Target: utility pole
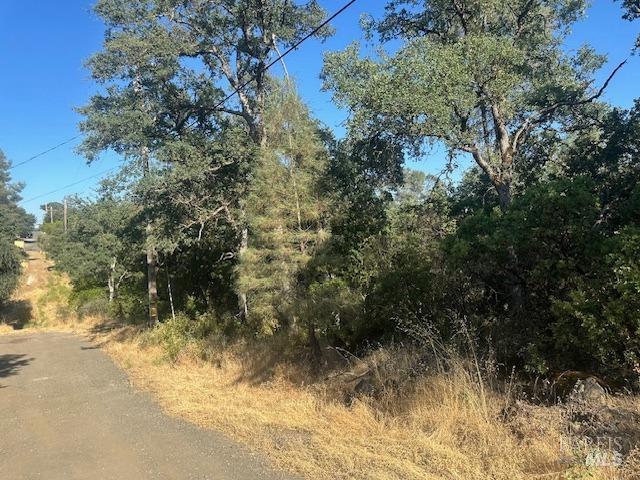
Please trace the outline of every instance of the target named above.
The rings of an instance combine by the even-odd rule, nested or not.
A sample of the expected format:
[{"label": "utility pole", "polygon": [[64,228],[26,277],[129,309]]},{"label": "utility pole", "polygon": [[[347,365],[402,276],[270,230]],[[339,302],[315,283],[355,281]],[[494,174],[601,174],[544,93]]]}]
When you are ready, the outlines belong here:
[{"label": "utility pole", "polygon": [[68,230],[68,203],[66,197],[64,200],[63,214],[64,232],[66,234]]},{"label": "utility pole", "polygon": [[54,219],[53,214],[53,206],[48,207],[50,208],[50,223],[53,223]]}]

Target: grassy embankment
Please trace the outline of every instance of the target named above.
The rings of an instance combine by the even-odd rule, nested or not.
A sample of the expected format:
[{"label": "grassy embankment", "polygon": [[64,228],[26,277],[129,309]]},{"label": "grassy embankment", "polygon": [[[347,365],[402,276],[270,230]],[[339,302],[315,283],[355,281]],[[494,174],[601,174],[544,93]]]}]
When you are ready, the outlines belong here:
[{"label": "grassy embankment", "polygon": [[[567,405],[541,406],[523,400],[511,382],[489,382],[459,360],[440,359],[448,364],[427,374],[411,375],[419,353],[400,348],[375,351],[362,360],[345,354],[343,366],[326,372],[319,380],[300,364],[284,358],[274,345],[224,345],[218,341],[178,341],[167,342],[172,333],[165,331],[145,332],[139,328],[119,326],[98,318],[77,319],[68,306],[69,286],[65,279],[49,270],[50,265],[37,254],[32,254],[20,289],[0,326],[0,333],[14,332],[14,328],[67,330],[90,336],[129,373],[135,387],[153,392],[167,413],[177,415],[202,426],[222,431],[266,455],[276,466],[312,479],[505,479],[539,478],[593,479],[640,478],[640,457],[632,450],[620,468],[587,467],[584,460],[601,458],[606,449],[595,449],[586,430],[596,433],[600,423],[615,424],[616,430],[607,429],[606,438],[620,439],[629,446],[639,438],[640,401],[632,397],[609,397],[602,409],[579,416]],[[354,386],[367,378],[362,394],[354,393]]]}]

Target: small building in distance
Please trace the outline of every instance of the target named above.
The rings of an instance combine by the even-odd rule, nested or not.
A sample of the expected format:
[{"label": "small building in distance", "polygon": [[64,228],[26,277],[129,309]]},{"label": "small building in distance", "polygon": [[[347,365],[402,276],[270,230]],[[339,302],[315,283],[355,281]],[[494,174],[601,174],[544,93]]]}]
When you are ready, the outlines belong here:
[{"label": "small building in distance", "polygon": [[23,238],[16,238],[14,241],[14,245],[24,251],[30,251],[37,250],[37,244],[38,238],[40,231],[35,231]]}]

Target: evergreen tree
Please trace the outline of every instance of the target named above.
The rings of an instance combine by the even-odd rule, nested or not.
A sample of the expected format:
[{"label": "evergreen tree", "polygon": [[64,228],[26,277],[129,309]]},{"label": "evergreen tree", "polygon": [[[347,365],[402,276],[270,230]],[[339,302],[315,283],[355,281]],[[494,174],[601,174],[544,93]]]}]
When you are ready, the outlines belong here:
[{"label": "evergreen tree", "polygon": [[327,164],[327,152],[321,140],[318,126],[299,97],[290,81],[281,82],[273,81],[266,104],[266,145],[254,175],[254,181],[247,200],[247,212],[250,235],[249,247],[241,259],[238,269],[240,289],[249,293],[249,320],[260,333],[270,333],[283,326],[293,326],[300,321],[292,306],[302,282],[301,273],[316,251],[329,234],[325,220],[328,212],[327,200],[320,190],[320,181]]}]

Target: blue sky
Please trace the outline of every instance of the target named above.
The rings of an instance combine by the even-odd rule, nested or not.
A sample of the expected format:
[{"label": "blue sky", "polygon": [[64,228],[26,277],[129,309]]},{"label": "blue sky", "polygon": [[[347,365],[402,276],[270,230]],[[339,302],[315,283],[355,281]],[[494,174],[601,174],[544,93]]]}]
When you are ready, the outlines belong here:
[{"label": "blue sky", "polygon": [[[92,0],[0,0],[0,147],[13,162],[17,163],[77,135],[78,116],[73,109],[84,104],[96,89],[83,65],[88,56],[100,49],[103,33],[101,22],[91,13]],[[316,117],[341,134],[345,115],[331,103],[331,94],[321,91],[321,82],[318,77],[322,64],[322,55],[324,50],[337,50],[362,37],[358,22],[362,13],[381,14],[385,2],[381,0],[360,0],[333,23],[337,34],[324,43],[309,41],[287,59],[287,66],[298,83],[299,90]],[[606,77],[612,66],[627,58],[640,28],[640,21],[633,23],[622,21],[620,5],[610,0],[596,0],[590,9],[587,18],[576,25],[567,43],[567,49],[575,49],[587,42],[600,52],[608,54],[610,64],[600,73],[600,80]],[[108,155],[91,166],[73,152],[78,140],[12,171],[14,179],[27,183],[22,195],[26,200],[97,174],[117,165],[118,159]],[[628,64],[613,81],[605,98],[613,104],[629,107],[640,94],[640,57],[631,57]],[[23,205],[30,211],[39,215],[39,205],[48,201],[58,200],[68,193],[90,194],[98,178]],[[444,157],[436,151],[420,164],[411,166],[429,171],[440,171]],[[332,12],[344,5],[344,0],[320,0],[328,12]]]}]

